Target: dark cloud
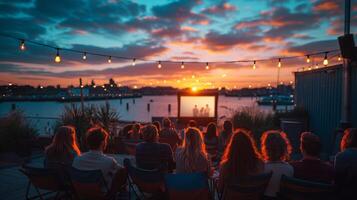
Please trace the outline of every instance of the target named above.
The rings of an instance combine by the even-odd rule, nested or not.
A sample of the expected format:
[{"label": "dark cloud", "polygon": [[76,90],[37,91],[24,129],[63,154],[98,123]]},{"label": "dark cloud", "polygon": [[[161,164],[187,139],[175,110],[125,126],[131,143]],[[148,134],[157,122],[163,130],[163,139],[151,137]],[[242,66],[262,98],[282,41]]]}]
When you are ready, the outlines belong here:
[{"label": "dark cloud", "polygon": [[155,14],[154,15],[160,18],[169,19],[178,22],[183,22],[189,19],[191,20],[198,17],[199,18],[197,14],[194,13],[190,10],[197,4],[197,0],[178,0],[173,2],[166,4],[158,6],[154,6],[151,11]]},{"label": "dark cloud", "polygon": [[247,44],[260,41],[262,38],[254,34],[253,35],[251,31],[239,31],[237,30],[232,32],[224,34],[219,33],[215,32],[211,32],[205,35],[205,37],[203,41],[207,48],[213,50],[227,50],[232,48],[237,45]]},{"label": "dark cloud", "polygon": [[331,50],[338,49],[339,47],[337,39],[335,40],[328,40],[312,42],[303,45],[299,45],[293,46],[287,49],[287,51],[294,53],[299,53],[304,54],[314,52],[318,52],[322,50],[322,49],[327,50]]}]

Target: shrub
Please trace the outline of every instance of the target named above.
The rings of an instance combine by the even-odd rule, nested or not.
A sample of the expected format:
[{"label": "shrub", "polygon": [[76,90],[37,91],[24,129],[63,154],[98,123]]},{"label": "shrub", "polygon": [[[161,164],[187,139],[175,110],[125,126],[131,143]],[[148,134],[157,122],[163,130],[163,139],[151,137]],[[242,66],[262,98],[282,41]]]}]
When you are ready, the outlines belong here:
[{"label": "shrub", "polygon": [[110,133],[110,127],[111,123],[119,120],[119,114],[115,110],[111,108],[109,103],[107,101],[104,105],[96,106],[92,104],[86,105],[85,104],[83,113],[81,107],[75,104],[71,104],[64,107],[64,110],[60,117],[60,118],[56,124],[56,128],[60,126],[66,125],[70,125],[75,127],[77,135],[77,139],[79,143],[82,150],[85,149],[84,138],[85,134],[88,129],[94,125],[98,125],[102,127]]},{"label": "shrub", "polygon": [[232,121],[235,128],[243,128],[251,130],[254,135],[256,139],[260,137],[261,133],[265,131],[270,129],[274,129],[278,128],[274,123],[274,115],[271,113],[264,111],[263,111],[256,107],[245,107],[234,111],[232,117]]},{"label": "shrub", "polygon": [[37,132],[35,128],[25,118],[22,111],[16,110],[11,112],[5,117],[0,119],[0,151],[3,152],[10,152],[8,151],[16,152],[21,155],[29,155],[31,152],[31,142],[37,137]]}]

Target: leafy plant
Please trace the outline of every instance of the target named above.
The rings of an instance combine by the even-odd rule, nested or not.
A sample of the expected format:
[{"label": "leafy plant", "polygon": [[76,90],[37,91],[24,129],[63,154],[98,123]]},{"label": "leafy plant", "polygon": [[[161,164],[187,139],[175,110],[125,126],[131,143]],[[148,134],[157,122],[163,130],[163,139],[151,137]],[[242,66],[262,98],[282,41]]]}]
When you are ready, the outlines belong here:
[{"label": "leafy plant", "polygon": [[56,127],[66,125],[70,125],[75,127],[77,135],[77,139],[82,149],[85,149],[84,138],[86,131],[91,127],[95,125],[99,125],[109,132],[110,125],[114,122],[119,120],[119,114],[115,110],[111,108],[109,103],[107,102],[103,105],[97,106],[93,104],[85,105],[82,112],[81,107],[75,104],[71,104],[64,107],[64,110],[59,120],[56,125]]},{"label": "leafy plant", "polygon": [[21,155],[29,155],[31,152],[31,142],[35,139],[38,134],[36,130],[29,122],[24,116],[23,112],[19,110],[11,111],[6,117],[0,119],[0,151],[3,152],[14,151]]}]

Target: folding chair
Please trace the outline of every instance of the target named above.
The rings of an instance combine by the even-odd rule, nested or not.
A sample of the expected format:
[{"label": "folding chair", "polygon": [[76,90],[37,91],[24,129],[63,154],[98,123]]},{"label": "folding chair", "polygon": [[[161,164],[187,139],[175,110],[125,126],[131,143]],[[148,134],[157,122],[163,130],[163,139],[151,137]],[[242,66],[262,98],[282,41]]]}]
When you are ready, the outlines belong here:
[{"label": "folding chair", "polygon": [[[71,199],[72,197],[70,185],[67,184],[64,178],[59,171],[59,170],[44,168],[31,167],[24,164],[19,170],[28,177],[29,181],[27,187],[25,196],[27,200],[38,199],[43,199],[51,195],[55,195],[55,199],[59,198],[62,192],[66,198]],[[33,186],[37,194],[33,196],[29,197],[31,186]],[[46,190],[46,192],[42,192],[39,190]]]},{"label": "folding chair", "polygon": [[270,173],[261,174],[253,176],[242,177],[237,180],[233,183],[232,184],[228,184],[224,187],[222,195],[218,195],[220,200],[221,199],[234,199],[255,200],[261,200],[264,195],[265,190],[269,182],[272,175],[271,171]]},{"label": "folding chair", "polygon": [[92,200],[103,200],[108,198],[107,195],[109,191],[109,189],[107,183],[106,183],[101,171],[99,170],[80,170],[73,167],[72,166],[70,173],[71,180],[72,184],[77,196],[79,199]]},{"label": "folding chair", "polygon": [[280,186],[280,190],[278,194],[278,197],[283,200],[298,200],[302,199],[306,200],[321,199],[325,199],[329,200],[336,199],[336,189],[334,185],[314,182],[307,181],[290,177],[283,175],[281,179]]},{"label": "folding chair", "polygon": [[166,192],[168,199],[173,200],[182,200],[180,199],[189,200],[203,200],[212,199],[212,194],[209,187],[207,173],[180,173],[176,174],[165,174],[165,186]]},{"label": "folding chair", "polygon": [[152,198],[157,197],[164,194],[164,179],[163,174],[159,169],[155,170],[146,170],[135,167],[132,165],[129,159],[125,159],[124,161],[124,165],[127,170],[128,174],[129,192],[129,200],[130,198],[131,192],[133,192],[137,198],[141,199],[142,197],[145,199],[150,197],[151,196]]}]

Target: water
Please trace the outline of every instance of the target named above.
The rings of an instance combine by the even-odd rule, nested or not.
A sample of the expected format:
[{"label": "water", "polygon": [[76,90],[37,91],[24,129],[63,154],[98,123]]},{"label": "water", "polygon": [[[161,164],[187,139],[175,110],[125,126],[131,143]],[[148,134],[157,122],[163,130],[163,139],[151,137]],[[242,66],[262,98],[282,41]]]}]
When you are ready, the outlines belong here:
[{"label": "water", "polygon": [[[111,107],[112,108],[116,109],[120,116],[120,120],[129,121],[150,122],[153,116],[177,117],[177,96],[172,95],[170,96],[144,96],[141,98],[136,98],[134,103],[133,99],[123,99],[121,104],[119,99],[111,100],[108,101]],[[38,129],[40,134],[50,134],[54,131],[52,129],[56,120],[53,118],[58,118],[61,114],[65,105],[70,105],[70,103],[52,102],[5,102],[0,104],[0,116],[4,116],[11,110],[12,104],[16,103],[16,108],[23,110],[26,116],[35,118],[29,118],[32,124]],[[238,109],[244,107],[248,107],[257,106],[255,98],[245,97],[244,98],[234,97],[219,96],[218,103],[218,118],[220,119],[231,116],[231,109]],[[258,108],[267,112],[272,112],[272,106],[259,106]],[[100,101],[95,101],[85,102],[85,104],[91,104],[100,105],[106,102],[102,100]],[[147,104],[150,103],[150,112],[147,111]],[[171,104],[171,112],[168,112],[168,104]],[[127,102],[129,105],[129,110],[126,109]],[[77,105],[80,106],[80,102],[76,102]],[[285,110],[285,106],[279,108]]]}]

